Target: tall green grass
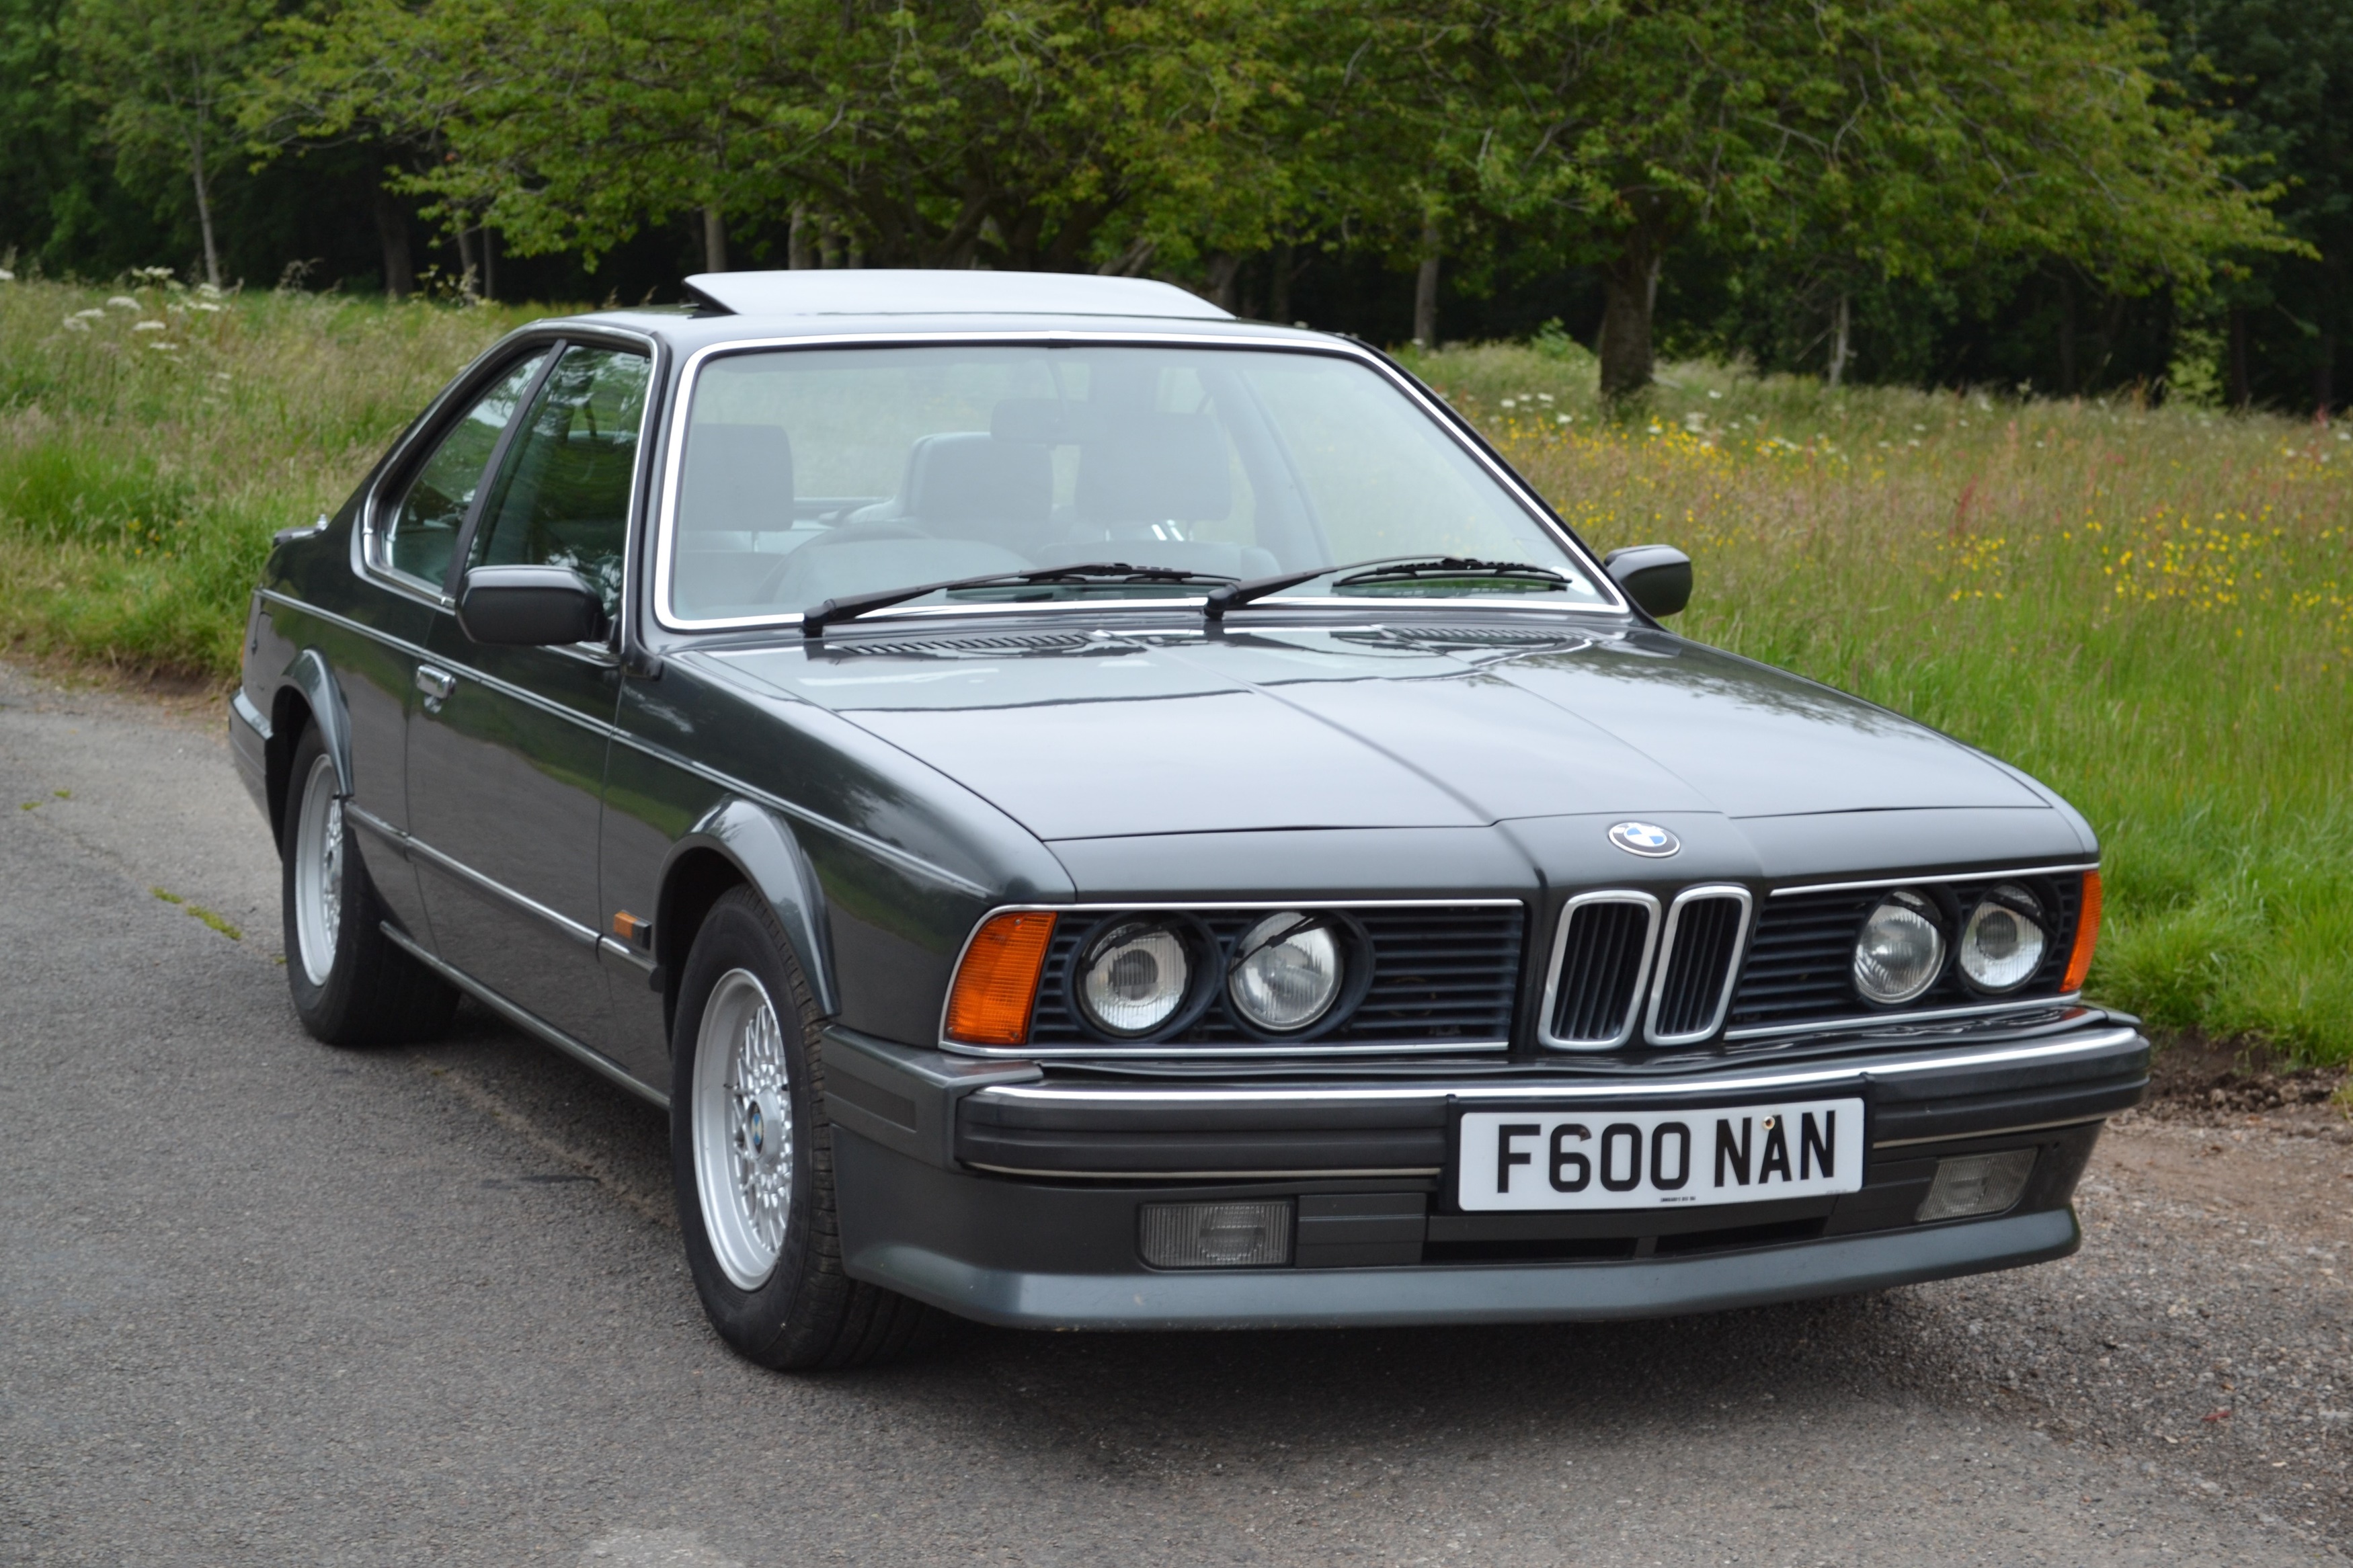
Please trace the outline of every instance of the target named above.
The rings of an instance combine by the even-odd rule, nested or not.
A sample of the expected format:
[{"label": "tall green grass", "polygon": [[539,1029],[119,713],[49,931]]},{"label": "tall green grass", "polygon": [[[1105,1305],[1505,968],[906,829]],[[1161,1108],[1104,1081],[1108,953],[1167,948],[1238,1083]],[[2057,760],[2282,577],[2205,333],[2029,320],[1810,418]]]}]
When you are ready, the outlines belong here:
[{"label": "tall green grass", "polygon": [[2024,403],[1984,394],[1850,389],[1701,364],[1672,365],[1640,415],[1604,417],[1588,356],[1561,342],[1425,353],[1413,364],[1476,420],[1596,545],[1669,542],[1694,554],[1698,585],[1683,632],[1862,694],[2014,761],[2063,793],[2092,818],[2104,841],[2108,922],[2090,990],[2160,1025],[2261,1040],[2303,1059],[2353,1060],[2353,443],[2345,428],[2114,401]]},{"label": "tall green grass", "polygon": [[[2063,791],[2091,816],[2105,843],[2109,921],[2092,990],[2162,1025],[2262,1040],[2306,1060],[2353,1057],[2353,446],[2344,430],[2204,411],[1822,385],[1710,364],[1672,364],[1640,414],[1605,417],[1588,355],[1558,339],[1419,354],[1410,363],[1475,419],[1596,545],[1672,542],[1695,556],[1699,588],[1683,631],[1866,695],[2011,759]],[[123,668],[226,679],[235,669],[243,605],[271,532],[333,507],[447,376],[529,311],[285,294],[206,298],[166,285],[100,289],[0,282],[0,637],[20,647]]]},{"label": "tall green grass", "polygon": [[337,505],[397,430],[451,374],[525,312],[365,301],[297,293],[216,296],[160,283],[91,289],[46,283],[0,282],[0,643],[131,669],[226,677],[235,669],[243,606],[271,533]]}]

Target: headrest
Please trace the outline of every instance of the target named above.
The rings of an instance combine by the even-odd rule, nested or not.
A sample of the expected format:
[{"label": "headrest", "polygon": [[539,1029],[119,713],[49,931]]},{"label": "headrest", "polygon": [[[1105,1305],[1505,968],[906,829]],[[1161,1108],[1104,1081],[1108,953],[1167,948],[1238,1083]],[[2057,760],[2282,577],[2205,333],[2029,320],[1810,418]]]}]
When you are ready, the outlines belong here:
[{"label": "headrest", "polygon": [[679,525],[682,531],[757,531],[785,530],[792,527],[795,488],[793,452],[789,437],[783,427],[770,425],[699,424],[691,426],[686,445]]},{"label": "headrest", "polygon": [[1078,513],[1087,521],[1104,523],[1209,521],[1227,517],[1232,502],[1227,452],[1220,426],[1209,414],[1124,413],[1099,420],[1098,428],[1082,442],[1075,498]]},{"label": "headrest", "polygon": [[1050,515],[1052,500],[1051,456],[1044,445],[1001,440],[986,432],[934,434],[919,439],[912,449],[902,499],[903,513],[929,524],[982,522],[1042,523]]}]

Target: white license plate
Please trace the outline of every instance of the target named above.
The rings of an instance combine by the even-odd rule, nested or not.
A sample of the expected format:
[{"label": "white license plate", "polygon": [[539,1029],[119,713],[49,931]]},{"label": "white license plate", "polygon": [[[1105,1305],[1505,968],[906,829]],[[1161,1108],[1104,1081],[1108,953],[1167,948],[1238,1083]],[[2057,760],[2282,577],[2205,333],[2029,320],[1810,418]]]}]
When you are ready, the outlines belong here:
[{"label": "white license plate", "polygon": [[1619,1210],[1739,1204],[1852,1192],[1862,1185],[1863,1105],[1852,1099],[1699,1110],[1480,1110],[1462,1113],[1459,1125],[1457,1200],[1464,1211]]}]

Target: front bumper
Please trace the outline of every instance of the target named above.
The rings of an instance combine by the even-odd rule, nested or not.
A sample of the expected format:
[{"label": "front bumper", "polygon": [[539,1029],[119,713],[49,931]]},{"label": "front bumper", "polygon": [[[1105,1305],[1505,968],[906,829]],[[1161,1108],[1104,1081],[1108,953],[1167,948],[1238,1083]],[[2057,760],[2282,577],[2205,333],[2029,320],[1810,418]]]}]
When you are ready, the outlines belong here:
[{"label": "front bumper", "polygon": [[[826,1058],[845,1261],[850,1274],[984,1322],[1055,1328],[1234,1328],[1595,1320],[1675,1314],[1861,1291],[2048,1260],[2080,1244],[2071,1198],[2105,1116],[2138,1102],[2147,1086],[2148,1045],[2133,1026],[2077,1008],[2044,1027],[1911,1040],[1828,1058],[1611,1074],[1567,1066],[1389,1079],[1087,1079],[1010,1062],[969,1063],[833,1031]],[[1667,1212],[1464,1214],[1452,1205],[1444,1175],[1451,1117],[1464,1105],[1669,1108],[1852,1095],[1865,1101],[1869,1153],[1859,1193]],[[1138,1207],[1145,1203],[1275,1197],[1293,1201],[1297,1241],[1287,1267],[1176,1271],[1146,1268],[1137,1255]],[[1913,1220],[1941,1158],[2022,1147],[2037,1151],[2027,1190],[2006,1214],[1924,1225]]]}]

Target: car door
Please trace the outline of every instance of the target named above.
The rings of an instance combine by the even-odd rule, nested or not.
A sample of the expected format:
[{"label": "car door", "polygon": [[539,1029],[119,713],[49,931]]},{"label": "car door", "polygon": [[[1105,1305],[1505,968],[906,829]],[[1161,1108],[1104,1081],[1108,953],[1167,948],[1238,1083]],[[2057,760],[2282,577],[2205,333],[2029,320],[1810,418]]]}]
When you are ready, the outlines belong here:
[{"label": "car door", "polygon": [[[438,955],[546,1024],[630,1067],[608,1016],[606,980],[599,963],[598,824],[607,746],[620,683],[617,664],[603,645],[542,647],[475,645],[447,609],[436,614],[417,678],[421,699],[408,726],[408,809],[424,896]],[[643,353],[577,342],[560,348],[504,449],[469,527],[450,587],[456,597],[466,568],[488,564],[566,564],[605,591],[609,613],[616,608],[650,365]]]},{"label": "car door", "polygon": [[413,679],[418,647],[427,637],[456,542],[501,438],[547,361],[542,346],[493,369],[470,401],[459,398],[460,411],[428,431],[384,479],[367,508],[363,551],[365,585],[346,605],[353,629],[322,627],[349,723],[355,790],[348,809],[364,830],[362,851],[372,882],[403,928],[420,940],[430,940],[417,881],[409,863],[396,852],[407,826],[406,731],[417,694]]}]

